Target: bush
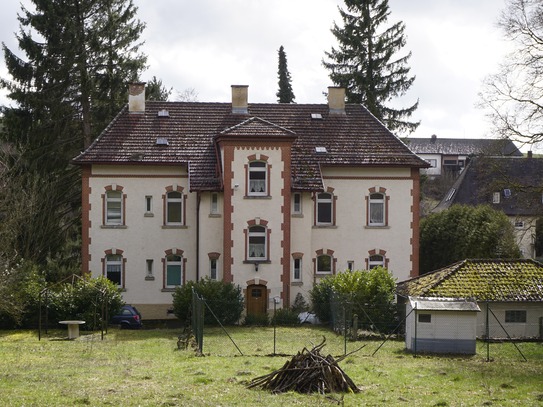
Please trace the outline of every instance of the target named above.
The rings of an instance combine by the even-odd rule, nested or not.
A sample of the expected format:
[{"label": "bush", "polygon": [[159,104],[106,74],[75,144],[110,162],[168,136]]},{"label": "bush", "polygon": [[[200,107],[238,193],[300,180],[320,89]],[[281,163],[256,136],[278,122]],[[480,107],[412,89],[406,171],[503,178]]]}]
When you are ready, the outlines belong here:
[{"label": "bush", "polygon": [[47,294],[48,298],[44,300],[49,309],[49,320],[64,320],[73,319],[87,321],[83,328],[94,330],[100,328],[102,323],[102,304],[107,310],[110,316],[116,314],[121,308],[124,303],[119,288],[112,282],[105,277],[101,276],[96,278],[91,278],[89,274],[83,277],[75,279],[74,283],[61,283],[50,287]]},{"label": "bush", "polygon": [[291,309],[287,308],[282,308],[276,310],[272,318],[271,323],[276,325],[289,326],[301,324],[300,323],[298,316],[299,313]]},{"label": "bush", "polygon": [[269,318],[267,314],[249,314],[244,317],[243,325],[252,326],[265,326],[269,325]]},{"label": "bush", "polygon": [[361,327],[372,329],[376,328],[383,332],[389,332],[396,324],[396,307],[394,301],[395,281],[388,269],[377,267],[370,270],[343,272],[333,276],[329,276],[313,287],[310,293],[312,299],[314,312],[321,321],[332,321],[332,298],[337,303],[336,307],[345,307],[352,315],[357,314],[359,319],[359,323]]},{"label": "bush", "polygon": [[[182,323],[186,323],[190,321],[190,313],[192,302],[192,295],[193,289],[200,296],[204,298],[208,306],[219,320],[221,324],[226,325],[237,323],[240,319],[244,308],[244,300],[241,289],[238,285],[210,279],[207,277],[197,282],[191,281],[180,287],[177,287],[173,295],[173,309],[176,316]],[[217,322],[211,312],[207,308],[204,313],[204,323],[208,325],[217,325]]]},{"label": "bush", "polygon": [[309,307],[302,294],[298,293],[295,298],[293,305],[291,306],[291,310],[297,314],[308,311]]}]

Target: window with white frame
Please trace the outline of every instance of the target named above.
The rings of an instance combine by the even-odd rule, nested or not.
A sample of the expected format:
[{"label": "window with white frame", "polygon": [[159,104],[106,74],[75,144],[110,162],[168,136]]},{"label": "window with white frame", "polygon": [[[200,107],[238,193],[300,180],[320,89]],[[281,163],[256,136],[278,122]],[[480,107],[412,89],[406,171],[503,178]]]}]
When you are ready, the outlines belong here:
[{"label": "window with white frame", "polygon": [[253,161],[249,163],[249,176],[248,191],[248,195],[261,196],[267,196],[267,166],[266,162],[260,161]]},{"label": "window with white frame", "polygon": [[210,213],[213,214],[219,214],[218,193],[211,193],[210,206]]},{"label": "window with white frame", "polygon": [[123,281],[122,270],[123,272],[122,263],[122,256],[117,254],[107,254],[105,260],[105,272],[106,278],[118,286],[122,288]]},{"label": "window with white frame", "polygon": [[248,260],[265,260],[267,251],[267,243],[266,228],[259,225],[249,227],[248,232]]},{"label": "window with white frame", "polygon": [[382,255],[377,254],[369,256],[368,261],[368,269],[372,269],[378,267],[385,267],[385,257]]},{"label": "window with white frame", "polygon": [[292,278],[293,282],[300,282],[302,279],[302,258],[294,258],[293,261],[293,271]]},{"label": "window with white frame", "polygon": [[418,315],[418,322],[421,323],[431,323],[432,321],[432,316],[431,314],[421,313],[419,314]]},{"label": "window with white frame", "polygon": [[213,258],[211,258],[210,261],[210,279],[213,280],[217,280],[217,259]]},{"label": "window with white frame", "polygon": [[316,261],[316,273],[319,274],[331,274],[332,272],[332,256],[324,254],[322,255],[317,256]]},{"label": "window with white frame", "polygon": [[123,216],[122,206],[123,202],[122,191],[114,190],[105,192],[105,225],[123,225]]},{"label": "window with white frame", "polygon": [[318,225],[332,225],[333,221],[333,195],[330,193],[317,193],[316,212],[317,210],[316,223]]},{"label": "window with white frame", "polygon": [[369,220],[368,224],[371,226],[385,226],[385,195],[382,193],[371,193],[369,197],[369,211]]},{"label": "window with white frame", "polygon": [[183,193],[176,191],[172,191],[167,193],[166,194],[166,225],[183,225]]},{"label": "window with white frame", "polygon": [[297,193],[293,193],[293,214],[301,214],[302,212],[302,194],[299,192],[295,192]]},{"label": "window with white frame", "polygon": [[437,166],[437,160],[435,159],[427,159],[427,160],[432,168],[436,168]]},{"label": "window with white frame", "polygon": [[501,195],[500,192],[494,192],[493,194],[492,203],[495,204],[499,204],[500,202]]},{"label": "window with white frame", "polygon": [[183,260],[182,256],[173,254],[166,256],[165,269],[165,288],[173,288],[182,285],[183,279]]}]

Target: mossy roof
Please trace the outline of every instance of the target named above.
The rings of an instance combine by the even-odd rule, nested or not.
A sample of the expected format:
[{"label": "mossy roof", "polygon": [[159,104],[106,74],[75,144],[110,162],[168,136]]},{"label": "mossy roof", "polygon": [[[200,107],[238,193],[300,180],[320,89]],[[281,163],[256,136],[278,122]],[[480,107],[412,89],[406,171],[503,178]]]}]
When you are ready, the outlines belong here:
[{"label": "mossy roof", "polygon": [[397,294],[405,297],[410,296],[456,298],[469,298],[478,301],[505,302],[538,302],[543,301],[543,264],[530,259],[506,260],[493,260],[467,259],[442,269],[398,283],[397,288]]}]

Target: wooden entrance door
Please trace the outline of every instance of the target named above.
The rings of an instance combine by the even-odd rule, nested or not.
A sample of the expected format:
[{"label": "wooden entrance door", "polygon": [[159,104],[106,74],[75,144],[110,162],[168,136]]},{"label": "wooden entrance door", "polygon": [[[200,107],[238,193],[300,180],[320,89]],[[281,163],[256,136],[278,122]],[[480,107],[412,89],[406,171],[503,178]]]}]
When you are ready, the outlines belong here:
[{"label": "wooden entrance door", "polygon": [[267,290],[266,286],[262,285],[249,285],[247,288],[247,315],[259,315],[267,313]]}]

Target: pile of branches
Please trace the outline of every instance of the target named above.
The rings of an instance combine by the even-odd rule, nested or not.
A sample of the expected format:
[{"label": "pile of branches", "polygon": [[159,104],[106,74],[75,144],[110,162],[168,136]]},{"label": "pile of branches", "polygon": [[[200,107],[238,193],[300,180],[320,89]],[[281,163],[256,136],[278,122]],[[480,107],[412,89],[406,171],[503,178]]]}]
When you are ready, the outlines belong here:
[{"label": "pile of branches", "polygon": [[286,362],[282,368],[266,375],[253,379],[248,386],[248,388],[260,387],[273,393],[281,393],[291,391],[295,391],[299,393],[318,393],[322,394],[336,392],[351,392],[358,393],[359,389],[338,365],[338,362],[344,359],[348,354],[336,360],[330,355],[325,357],[319,354],[325,343],[325,337],[322,343],[309,350],[305,348],[290,360]]}]

